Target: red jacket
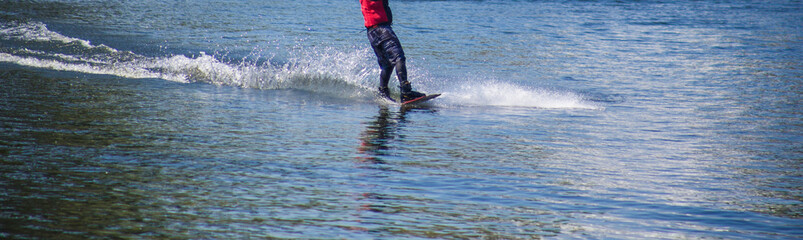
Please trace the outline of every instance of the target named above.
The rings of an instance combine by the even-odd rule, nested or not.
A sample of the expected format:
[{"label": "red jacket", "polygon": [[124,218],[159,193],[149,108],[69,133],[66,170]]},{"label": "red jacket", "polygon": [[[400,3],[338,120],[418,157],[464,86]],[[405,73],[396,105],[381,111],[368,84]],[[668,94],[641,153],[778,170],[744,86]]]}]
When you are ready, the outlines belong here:
[{"label": "red jacket", "polygon": [[392,23],[392,14],[390,9],[388,5],[388,0],[360,0],[361,5],[361,9],[364,17],[365,23],[365,27],[368,28],[378,25],[387,23],[388,24]]}]

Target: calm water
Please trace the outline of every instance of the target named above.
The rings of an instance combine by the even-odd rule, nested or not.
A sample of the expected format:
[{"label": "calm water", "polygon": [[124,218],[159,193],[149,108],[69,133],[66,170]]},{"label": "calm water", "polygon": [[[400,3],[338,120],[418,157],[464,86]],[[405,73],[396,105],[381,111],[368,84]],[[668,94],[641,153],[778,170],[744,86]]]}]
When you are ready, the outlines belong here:
[{"label": "calm water", "polygon": [[0,225],[0,239],[173,238],[177,239],[288,238],[391,239],[405,238],[512,239],[554,238],[565,239],[793,239],[803,237],[803,2],[794,1],[391,1],[398,33],[408,55],[411,80],[418,91],[444,93],[429,106],[405,110],[374,97],[379,71],[367,43],[357,0],[296,1],[0,1]]}]

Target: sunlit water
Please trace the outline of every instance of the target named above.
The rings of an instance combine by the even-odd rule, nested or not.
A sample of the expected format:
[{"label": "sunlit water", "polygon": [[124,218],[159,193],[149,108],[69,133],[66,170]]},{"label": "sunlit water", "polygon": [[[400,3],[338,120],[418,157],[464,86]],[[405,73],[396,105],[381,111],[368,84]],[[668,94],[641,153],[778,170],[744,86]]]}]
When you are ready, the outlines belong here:
[{"label": "sunlit water", "polygon": [[194,1],[184,2],[0,1],[0,238],[26,239],[147,238],[334,238],[357,239],[452,238],[775,239],[791,239],[803,237],[803,173],[803,107],[803,5],[795,1],[718,2],[682,1],[392,1],[396,31],[405,47],[414,88],[444,95],[421,108],[405,109],[374,97],[379,71],[367,42],[357,1],[330,0],[326,1]]}]

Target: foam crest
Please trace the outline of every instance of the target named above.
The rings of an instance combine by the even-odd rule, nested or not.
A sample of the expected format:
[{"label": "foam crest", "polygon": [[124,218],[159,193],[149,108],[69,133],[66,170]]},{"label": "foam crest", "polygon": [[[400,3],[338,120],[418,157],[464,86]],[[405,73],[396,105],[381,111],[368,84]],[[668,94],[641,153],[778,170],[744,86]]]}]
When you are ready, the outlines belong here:
[{"label": "foam crest", "polygon": [[364,97],[370,95],[376,85],[375,78],[379,73],[378,68],[366,65],[373,62],[368,59],[369,53],[365,50],[344,51],[330,48],[310,48],[293,54],[290,63],[282,66],[280,71],[276,71],[274,78],[283,83],[283,87],[337,95],[343,95],[351,97]]},{"label": "foam crest", "polygon": [[146,68],[161,73],[163,79],[181,82],[204,82],[219,85],[226,85],[248,87],[243,81],[245,71],[234,66],[222,62],[202,52],[199,57],[191,58],[181,55],[164,58],[155,58],[143,63]]},{"label": "foam crest", "polygon": [[361,63],[365,62],[364,52],[357,51],[349,53],[329,49],[304,53],[298,53],[291,59],[283,64],[274,64],[269,60],[259,64],[251,62],[230,63],[222,61],[212,56],[202,53],[196,57],[176,56],[154,60],[147,64],[147,68],[163,73],[165,79],[184,82],[202,82],[211,84],[261,89],[293,89],[350,96],[366,96],[369,91],[367,78],[372,72],[365,67],[361,67]]}]

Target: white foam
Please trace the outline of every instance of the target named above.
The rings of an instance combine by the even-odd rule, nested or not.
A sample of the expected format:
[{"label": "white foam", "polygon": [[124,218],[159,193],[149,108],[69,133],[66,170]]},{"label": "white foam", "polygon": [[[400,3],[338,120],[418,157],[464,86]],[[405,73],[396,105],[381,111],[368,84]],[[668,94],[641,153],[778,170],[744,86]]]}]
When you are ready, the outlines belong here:
[{"label": "white foam", "polygon": [[0,24],[0,38],[8,40],[11,39],[27,41],[48,42],[73,43],[77,43],[87,48],[103,48],[112,51],[117,51],[102,44],[97,46],[92,45],[89,41],[81,39],[69,37],[49,30],[45,24],[40,22],[12,22]]},{"label": "white foam", "polygon": [[50,53],[42,51],[37,50],[25,49],[20,49],[15,52],[27,55],[33,55],[45,57],[49,58],[53,58],[62,60],[66,62],[82,62],[92,64],[105,64],[105,62],[99,60],[88,58],[81,56],[76,56],[58,53]]},{"label": "white foam", "polygon": [[63,71],[70,71],[93,74],[99,74],[112,75],[129,78],[165,78],[165,76],[161,74],[151,72],[145,69],[136,67],[106,66],[100,66],[83,63],[84,64],[79,64],[67,63],[55,60],[45,59],[40,59],[32,57],[22,57],[0,52],[0,62],[8,62],[20,65],[41,68]]},{"label": "white foam", "polygon": [[490,80],[485,82],[462,84],[455,90],[443,93],[444,99],[459,105],[476,106],[499,106],[522,107],[547,108],[567,108],[596,109],[599,107],[586,100],[579,94],[573,92],[521,86],[510,83],[499,82]]},{"label": "white foam", "polygon": [[364,96],[368,88],[365,84],[364,78],[368,75],[356,63],[364,61],[359,55],[363,55],[363,52],[346,53],[334,51],[323,51],[312,54],[299,54],[284,65],[273,65],[270,61],[260,64],[244,62],[234,64],[221,61],[214,57],[203,53],[196,57],[176,56],[165,58],[155,59],[147,63],[147,68],[152,69],[177,78],[181,81],[190,82],[203,82],[218,85],[234,86],[246,88],[269,89],[295,89],[326,93],[332,93]]},{"label": "white foam", "polygon": [[242,79],[240,72],[234,67],[221,62],[202,52],[199,57],[191,58],[181,55],[164,58],[158,58],[142,63],[146,68],[155,70],[171,77],[166,79],[181,82],[205,82],[218,85],[231,85],[238,86],[237,81]]}]

